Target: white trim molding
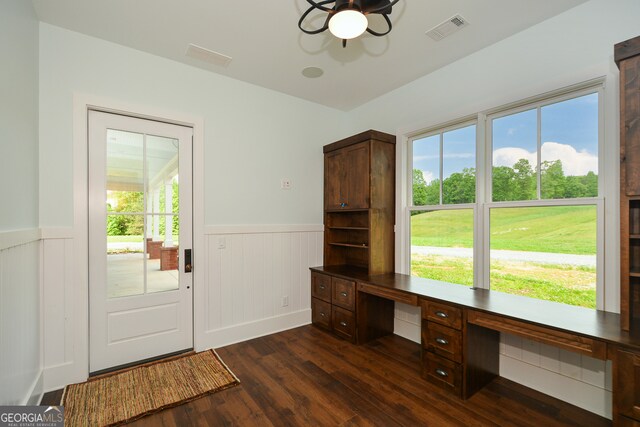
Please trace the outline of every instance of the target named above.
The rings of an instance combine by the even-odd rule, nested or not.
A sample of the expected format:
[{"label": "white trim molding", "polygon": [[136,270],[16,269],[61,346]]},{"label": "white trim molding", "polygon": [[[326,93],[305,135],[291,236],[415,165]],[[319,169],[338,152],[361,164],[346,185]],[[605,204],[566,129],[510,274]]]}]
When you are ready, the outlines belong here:
[{"label": "white trim molding", "polygon": [[4,231],[0,232],[0,250],[3,250],[33,242],[41,239],[41,231],[37,227],[32,229],[15,230],[9,231]]}]

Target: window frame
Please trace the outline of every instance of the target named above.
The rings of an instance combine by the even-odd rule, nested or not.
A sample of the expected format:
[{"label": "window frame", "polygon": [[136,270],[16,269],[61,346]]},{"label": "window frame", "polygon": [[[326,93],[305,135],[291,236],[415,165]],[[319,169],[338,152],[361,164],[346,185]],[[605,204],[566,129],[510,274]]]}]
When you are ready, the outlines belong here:
[{"label": "window frame", "polygon": [[[604,109],[605,99],[604,88],[605,78],[600,78],[480,112],[467,117],[406,134],[405,158],[406,172],[405,183],[406,187],[403,217],[405,225],[401,226],[402,236],[400,242],[403,248],[399,258],[404,272],[411,274],[411,212],[459,209],[473,209],[474,221],[473,265],[474,269],[474,284],[476,288],[490,289],[490,209],[526,207],[565,206],[579,206],[590,205],[596,207],[596,309],[604,311],[607,292],[605,281],[605,179],[605,126]],[[540,175],[541,154],[541,109],[546,106],[581,97],[590,94],[598,94],[598,193],[596,197],[562,199],[541,199]],[[492,186],[493,156],[492,121],[496,119],[536,108],[537,122],[537,146],[538,158],[535,167],[537,171],[537,199],[518,201],[493,201]],[[442,185],[443,163],[442,136],[445,132],[476,124],[476,203],[454,204],[443,205]],[[414,206],[413,201],[413,141],[438,134],[440,135],[440,203],[436,205]]]}]

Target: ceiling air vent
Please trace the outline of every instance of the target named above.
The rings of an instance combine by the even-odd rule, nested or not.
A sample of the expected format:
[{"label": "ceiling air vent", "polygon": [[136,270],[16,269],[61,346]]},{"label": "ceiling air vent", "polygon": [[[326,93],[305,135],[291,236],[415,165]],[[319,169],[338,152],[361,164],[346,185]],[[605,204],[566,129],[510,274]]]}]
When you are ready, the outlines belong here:
[{"label": "ceiling air vent", "polygon": [[186,56],[216,65],[224,67],[228,66],[231,61],[232,61],[232,57],[192,44],[189,44],[186,52]]},{"label": "ceiling air vent", "polygon": [[462,28],[468,25],[468,21],[459,14],[454,16],[430,30],[425,33],[435,41],[439,41],[452,34]]}]

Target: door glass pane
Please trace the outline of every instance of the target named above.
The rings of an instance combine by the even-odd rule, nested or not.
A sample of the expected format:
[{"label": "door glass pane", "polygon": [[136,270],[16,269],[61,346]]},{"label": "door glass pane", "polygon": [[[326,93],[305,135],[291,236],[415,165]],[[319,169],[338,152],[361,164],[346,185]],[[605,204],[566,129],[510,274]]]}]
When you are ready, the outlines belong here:
[{"label": "door glass pane", "polygon": [[107,269],[108,297],[130,296],[178,289],[178,207],[179,203],[178,156],[178,141],[174,139],[115,130],[107,130]]},{"label": "door glass pane", "polygon": [[147,216],[147,228],[146,232],[149,257],[147,265],[147,292],[152,293],[179,289],[178,263],[179,244],[178,239],[179,229],[178,224],[179,200],[178,157],[179,140],[156,136],[148,135],[146,149],[147,171],[147,212],[151,214]]},{"label": "door glass pane", "polygon": [[537,162],[537,109],[530,110],[492,120],[492,141],[493,157],[492,180],[492,201],[500,201],[532,200],[537,199],[537,178],[536,174]]},{"label": "door glass pane", "polygon": [[107,156],[107,189],[106,194],[107,216],[106,226],[107,240],[107,294],[109,298],[144,294],[144,262],[142,237],[144,230],[143,218],[144,194],[144,166],[143,162],[144,136],[136,133],[107,129]]},{"label": "door glass pane", "polygon": [[474,203],[476,187],[475,166],[476,125],[469,126],[443,133],[443,204]]},{"label": "door glass pane", "polygon": [[586,206],[560,206],[509,208],[495,208],[490,210],[490,286],[492,290],[590,308],[596,308],[596,250],[597,208],[593,205]]},{"label": "door glass pane", "polygon": [[440,204],[440,134],[415,140],[413,144],[413,206],[435,205]]},{"label": "door glass pane", "polygon": [[[147,253],[148,257],[147,266],[147,293],[152,293],[179,289],[179,272],[178,268],[179,254],[179,237],[177,227],[178,217],[170,215],[147,215],[147,222],[150,229],[153,230],[153,237],[147,237]],[[167,235],[167,225],[170,232]]]},{"label": "door glass pane", "polygon": [[473,286],[473,226],[474,222],[473,209],[458,209],[421,212],[411,216],[411,275],[469,286]]},{"label": "door glass pane", "polygon": [[588,197],[597,197],[598,193],[598,93],[580,97],[541,107],[541,199],[554,199]]}]

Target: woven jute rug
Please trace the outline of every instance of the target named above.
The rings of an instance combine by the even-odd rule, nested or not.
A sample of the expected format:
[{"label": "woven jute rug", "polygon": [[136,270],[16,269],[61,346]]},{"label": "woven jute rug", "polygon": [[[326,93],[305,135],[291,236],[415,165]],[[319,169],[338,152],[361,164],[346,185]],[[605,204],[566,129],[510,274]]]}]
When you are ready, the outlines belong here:
[{"label": "woven jute rug", "polygon": [[108,426],[119,425],[145,416],[239,384],[239,380],[226,366],[212,349],[198,353],[191,353],[93,378],[86,382],[67,386],[62,397],[66,427],[85,426]]}]

